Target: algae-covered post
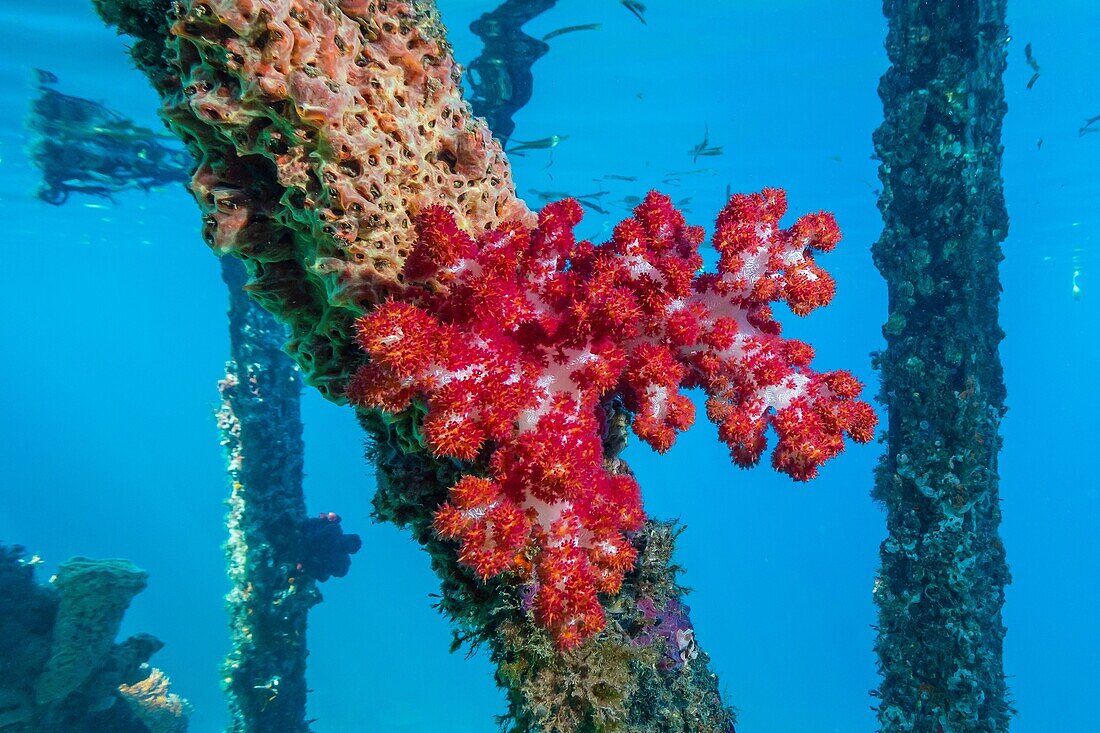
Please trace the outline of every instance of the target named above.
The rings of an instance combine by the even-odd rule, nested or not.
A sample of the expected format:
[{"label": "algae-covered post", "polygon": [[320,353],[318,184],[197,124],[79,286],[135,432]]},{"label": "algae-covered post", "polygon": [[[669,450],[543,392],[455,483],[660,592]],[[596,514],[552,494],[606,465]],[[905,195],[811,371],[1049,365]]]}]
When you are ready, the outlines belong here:
[{"label": "algae-covered post", "polygon": [[236,258],[226,257],[220,261],[229,296],[229,329],[231,358],[219,386],[222,398],[218,421],[231,486],[226,550],[231,588],[227,597],[231,634],[231,651],[224,665],[224,682],[230,708],[230,731],[245,733],[272,731],[306,731],[306,701],[307,613],[321,598],[315,583],[347,573],[351,555],[360,548],[359,537],[343,533],[338,515],[332,513],[306,518],[303,485],[304,446],[300,416],[301,381],[295,363],[282,351],[287,329],[247,295],[245,266]]},{"label": "algae-covered post", "polygon": [[1005,0],[886,0],[885,11],[890,23],[886,44],[891,66],[879,84],[886,117],[874,137],[883,187],[879,203],[886,227],[874,248],[875,262],[887,281],[890,313],[884,329],[888,347],[876,357],[882,378],[881,399],[889,411],[888,450],[877,471],[874,495],[886,507],[888,536],[881,548],[881,569],[874,588],[880,616],[877,649],[882,680],[878,693],[880,729],[885,733],[1000,733],[1007,730],[1010,713],[1002,664],[1004,587],[1010,580],[998,528],[1000,521],[997,464],[1005,391],[998,349],[1003,334],[998,324],[1000,243],[1008,232],[1001,177],[1001,122],[1006,109],[1002,78],[1006,52]]},{"label": "algae-covered post", "polygon": [[250,296],[290,328],[287,349],[309,383],[335,402],[353,401],[370,435],[379,477],[375,514],[410,529],[431,554],[444,588],[440,607],[458,624],[460,639],[487,646],[509,698],[513,730],[730,731],[734,722],[690,623],[672,560],[675,529],[644,517],[638,485],[619,456],[629,429],[661,452],[692,422],[694,407],[679,390],[698,385],[708,394],[708,414],[739,465],[753,465],[764,455],[769,427],[780,437],[771,464],[796,479],[807,480],[850,439],[867,442],[875,419],[850,373],[812,371],[812,347],[782,338],[770,304],[783,301],[799,316],[829,302],[835,283],[814,259],[840,239],[833,216],[818,211],[781,228],[787,200],[778,188],[732,198],[719,216],[713,243],[720,255],[717,271],[701,274],[703,228],[687,224],[668,198],[652,192],[600,246],[574,239],[581,208],[570,199],[547,206],[537,216],[518,199],[501,145],[462,99],[458,70],[431,0],[188,1],[96,0],[106,20],[138,38],[132,54],[163,98],[162,115],[199,161],[191,189],[204,215],[203,236],[214,250],[244,260]]},{"label": "algae-covered post", "polygon": [[306,634],[308,609],[321,600],[314,579],[300,569],[304,543],[303,446],[299,399],[301,386],[295,365],[281,350],[286,337],[285,328],[249,298],[243,288],[247,278],[242,263],[231,258],[222,258],[222,272],[229,296],[230,359],[219,387],[222,399],[217,418],[231,486],[226,551],[231,588],[226,600],[230,618],[231,650],[224,664],[224,684],[230,708],[230,731],[242,733],[275,730],[291,733],[306,731]]}]

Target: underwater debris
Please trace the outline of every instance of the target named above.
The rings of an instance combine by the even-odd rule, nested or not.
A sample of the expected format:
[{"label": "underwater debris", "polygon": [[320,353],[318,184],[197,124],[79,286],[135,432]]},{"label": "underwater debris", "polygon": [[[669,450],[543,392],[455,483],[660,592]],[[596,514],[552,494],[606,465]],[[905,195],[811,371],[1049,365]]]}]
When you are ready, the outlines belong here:
[{"label": "underwater debris", "polygon": [[137,125],[122,115],[99,103],[61,93],[52,87],[58,80],[56,75],[44,70],[36,70],[38,96],[32,101],[26,125],[30,133],[29,155],[32,162],[42,173],[42,183],[35,195],[44,202],[60,206],[75,192],[111,199],[112,194],[131,189],[148,191],[163,185],[188,182],[191,159],[184,150],[164,144],[173,137]]},{"label": "underwater debris", "polygon": [[541,40],[545,42],[562,35],[575,32],[592,30],[593,31],[602,29],[602,23],[588,23],[590,24],[575,25],[563,27],[550,32],[543,36]]}]

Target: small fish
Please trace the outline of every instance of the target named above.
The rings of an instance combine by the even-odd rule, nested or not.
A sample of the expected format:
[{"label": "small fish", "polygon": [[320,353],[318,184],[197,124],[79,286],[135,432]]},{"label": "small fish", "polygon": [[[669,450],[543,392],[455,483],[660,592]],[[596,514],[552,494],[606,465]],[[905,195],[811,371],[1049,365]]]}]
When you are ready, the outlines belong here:
[{"label": "small fish", "polygon": [[557,201],[568,198],[573,198],[583,205],[587,205],[594,210],[598,210],[602,213],[607,213],[598,207],[597,202],[600,198],[610,193],[606,191],[600,191],[590,194],[576,195],[563,191],[528,189],[534,194],[543,202]]},{"label": "small fish", "polygon": [[1082,137],[1087,134],[1100,132],[1100,127],[1083,127],[1079,129],[1079,137]]},{"label": "small fish", "polygon": [[1041,150],[1043,143],[1043,138],[1039,138],[1037,141],[1037,150]]},{"label": "small fish", "polygon": [[705,126],[705,131],[703,140],[687,152],[692,156],[693,163],[697,161],[698,157],[703,156],[714,156],[723,155],[722,146],[709,146],[709,126]]},{"label": "small fish", "polygon": [[1085,120],[1084,125],[1085,127],[1089,127],[1098,121],[1100,121],[1100,115],[1090,118]]},{"label": "small fish", "polygon": [[697,159],[699,152],[707,148],[709,141],[709,125],[705,125],[704,139],[688,152],[693,155],[693,162]]},{"label": "small fish", "polygon": [[626,176],[614,174],[609,174],[593,180],[599,181],[602,180],[615,180],[629,182],[635,182],[639,179],[635,176]]},{"label": "small fish", "polygon": [[621,0],[621,4],[633,14],[644,25],[648,25],[644,15],[646,11],[646,6],[637,0]]},{"label": "small fish", "polygon": [[546,41],[562,35],[574,32],[590,30],[598,30],[602,29],[602,23],[591,23],[589,24],[575,25],[563,27],[550,32],[543,36],[541,40]]},{"label": "small fish", "polygon": [[641,203],[641,198],[634,195],[630,195],[623,198],[618,204],[627,208],[632,208],[636,206]]},{"label": "small fish", "polygon": [[1028,65],[1034,72],[1027,84],[1026,89],[1031,90],[1037,81],[1040,75],[1040,67],[1033,55],[1032,50],[1032,44],[1028,43],[1025,47],[1025,55]]},{"label": "small fish", "polygon": [[542,201],[546,202],[559,200],[571,197],[568,192],[558,191],[547,191],[534,189],[530,189],[530,192],[534,194]]},{"label": "small fish", "polygon": [[581,205],[583,207],[602,214],[606,215],[610,212],[595,203],[585,199],[578,197],[578,201]]},{"label": "small fish", "polygon": [[715,173],[716,169],[706,168],[701,169],[695,169],[683,171],[668,172],[664,174],[666,178],[676,178],[682,176],[709,174]]},{"label": "small fish", "polygon": [[518,144],[506,151],[510,154],[522,151],[533,150],[551,149],[555,147],[563,141],[569,138],[567,135],[553,135],[548,137],[536,140],[528,141],[522,141],[516,140],[510,141]]},{"label": "small fish", "polygon": [[611,222],[604,221],[600,229],[597,231],[583,238],[589,241],[594,240],[602,235],[612,227]]},{"label": "small fish", "polygon": [[1032,43],[1025,44],[1025,55],[1028,65],[1036,72],[1040,71],[1040,68],[1036,60],[1033,55],[1032,48]]},{"label": "small fish", "polygon": [[681,199],[675,202],[675,206],[683,208],[691,202],[693,197],[689,196]]}]

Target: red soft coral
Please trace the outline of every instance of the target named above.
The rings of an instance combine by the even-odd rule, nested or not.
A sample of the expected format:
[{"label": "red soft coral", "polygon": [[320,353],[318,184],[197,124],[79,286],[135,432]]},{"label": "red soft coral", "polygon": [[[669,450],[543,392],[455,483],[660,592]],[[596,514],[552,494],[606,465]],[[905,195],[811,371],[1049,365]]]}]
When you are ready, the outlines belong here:
[{"label": "red soft coral", "polygon": [[806,214],[787,230],[778,226],[787,206],[782,190],[766,189],[759,194],[734,196],[718,217],[713,243],[720,256],[717,272],[700,275],[702,228],[688,226],[666,196],[651,192],[603,246],[575,240],[573,231],[583,212],[574,200],[546,205],[534,230],[513,222],[473,239],[444,208],[430,206],[417,219],[419,238],[406,263],[407,300],[385,302],[358,322],[359,343],[370,358],[349,386],[350,399],[364,406],[400,411],[416,396],[427,402],[424,437],[433,454],[468,460],[490,450],[487,477],[466,477],[452,488],[451,499],[435,516],[437,534],[460,542],[459,559],[486,578],[511,570],[535,586],[534,614],[564,648],[576,645],[603,626],[598,593],[616,593],[636,557],[627,536],[644,522],[638,486],[631,476],[609,475],[604,467],[599,403],[617,393],[633,415],[633,431],[660,452],[694,421],[694,407],[680,388],[700,387],[708,394],[707,411],[740,466],[756,464],[766,447],[765,432],[770,424],[779,438],[772,465],[800,481],[814,477],[820,464],[842,451],[844,434],[861,443],[872,439],[874,410],[856,399],[862,386],[847,372],[814,373],[807,367],[814,353],[806,343],[781,339],[769,303],[784,300],[797,315],[829,302],[836,285],[813,261],[812,250],[830,251],[840,238],[834,218],[826,213]]}]

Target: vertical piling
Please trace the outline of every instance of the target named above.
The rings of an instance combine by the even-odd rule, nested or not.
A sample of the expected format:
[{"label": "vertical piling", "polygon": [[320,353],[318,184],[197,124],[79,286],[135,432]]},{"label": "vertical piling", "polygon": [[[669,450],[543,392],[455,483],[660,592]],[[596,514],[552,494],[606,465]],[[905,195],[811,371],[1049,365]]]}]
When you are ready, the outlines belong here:
[{"label": "vertical piling", "polygon": [[247,278],[244,264],[235,257],[221,258],[222,274],[229,293],[229,325],[231,358],[220,387],[223,402],[217,416],[231,487],[226,550],[231,589],[226,599],[231,631],[231,650],[223,666],[223,680],[230,707],[232,733],[307,732],[305,667],[307,654],[306,631],[308,609],[321,600],[314,581],[302,568],[305,509],[303,490],[303,445],[300,411],[301,381],[293,361],[282,351],[287,329],[250,298],[243,288]]},{"label": "vertical piling", "polygon": [[891,65],[879,84],[885,119],[873,136],[883,187],[879,202],[885,229],[873,249],[875,262],[888,284],[889,316],[883,328],[888,347],[875,357],[882,380],[881,400],[888,412],[887,451],[877,470],[874,496],[886,509],[888,535],[881,548],[881,565],[874,592],[879,611],[877,650],[882,681],[877,693],[880,731],[890,733],[1004,733],[1011,715],[1002,664],[1004,587],[1010,579],[998,530],[1001,518],[997,464],[1005,391],[998,349],[1003,333],[998,322],[1000,244],[1008,232],[1001,173],[1001,125],[1006,109],[1002,76],[1006,61],[1006,0],[886,0],[883,7],[890,24],[886,44]]}]

